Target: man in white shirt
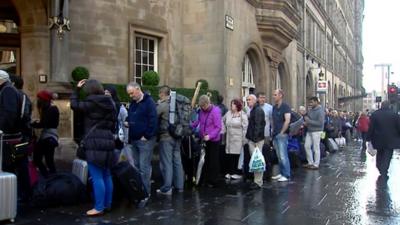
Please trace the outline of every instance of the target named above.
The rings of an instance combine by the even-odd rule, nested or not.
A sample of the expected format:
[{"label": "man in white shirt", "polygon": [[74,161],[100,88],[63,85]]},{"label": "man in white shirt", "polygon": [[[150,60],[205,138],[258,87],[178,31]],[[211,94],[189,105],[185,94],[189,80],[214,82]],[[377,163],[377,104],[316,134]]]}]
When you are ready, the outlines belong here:
[{"label": "man in white shirt", "polygon": [[268,144],[271,140],[271,128],[272,114],[273,108],[271,104],[266,103],[266,96],[264,92],[259,92],[257,95],[257,99],[260,106],[264,111],[265,117],[265,122],[266,122],[264,134],[265,138],[265,142],[268,142]]}]

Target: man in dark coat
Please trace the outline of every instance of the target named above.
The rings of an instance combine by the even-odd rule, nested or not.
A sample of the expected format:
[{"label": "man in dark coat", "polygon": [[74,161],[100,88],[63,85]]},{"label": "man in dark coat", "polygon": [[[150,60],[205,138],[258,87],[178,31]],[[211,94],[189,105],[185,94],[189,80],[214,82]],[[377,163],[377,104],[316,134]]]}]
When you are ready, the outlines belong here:
[{"label": "man in dark coat", "polygon": [[[265,123],[266,125],[264,111],[257,102],[257,97],[252,94],[248,96],[247,95],[246,100],[248,105],[251,111],[250,110],[249,122],[246,134],[246,138],[248,139],[249,143],[249,150],[251,156],[257,146],[261,150],[263,146],[265,137],[264,135]],[[254,182],[251,187],[251,189],[260,189],[263,184],[263,172],[254,172]]]},{"label": "man in dark coat", "polygon": [[393,149],[400,148],[400,119],[398,115],[389,108],[389,101],[383,101],[380,109],[374,112],[371,116],[370,121],[370,125],[367,136],[367,141],[371,141],[374,148],[377,149],[376,166],[380,173],[381,177],[387,179],[388,177],[388,170],[393,153]]},{"label": "man in dark coat", "polygon": [[156,106],[155,102],[149,94],[143,93],[139,84],[134,82],[132,82],[127,85],[126,89],[128,94],[132,99],[129,107],[127,120],[129,128],[129,143],[131,146],[135,165],[139,170],[142,176],[142,179],[148,193],[151,193],[151,174],[152,168],[151,161],[156,140],[158,122]]},{"label": "man in dark coat", "polygon": [[28,160],[27,156],[20,157],[12,161],[11,146],[22,142],[22,137],[20,124],[20,115],[22,103],[20,95],[18,91],[12,84],[8,73],[0,69],[0,129],[4,134],[3,138],[2,169],[7,172],[13,173],[17,175],[17,185],[18,191],[17,191],[19,200],[27,201],[29,199],[30,191],[30,182],[28,166]]}]

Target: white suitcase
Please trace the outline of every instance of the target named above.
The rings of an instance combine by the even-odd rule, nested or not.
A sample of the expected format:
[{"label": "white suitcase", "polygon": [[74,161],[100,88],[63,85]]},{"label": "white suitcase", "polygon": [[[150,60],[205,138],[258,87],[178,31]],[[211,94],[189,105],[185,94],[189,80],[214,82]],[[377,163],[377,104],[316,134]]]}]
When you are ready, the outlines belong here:
[{"label": "white suitcase", "polygon": [[17,179],[16,175],[2,171],[2,157],[3,137],[3,133],[4,132],[0,131],[0,221],[5,220],[9,220],[13,223],[17,214]]},{"label": "white suitcase", "polygon": [[73,162],[72,173],[78,177],[82,182],[85,185],[87,185],[88,177],[88,165],[86,161],[84,160],[78,159],[74,159]]}]

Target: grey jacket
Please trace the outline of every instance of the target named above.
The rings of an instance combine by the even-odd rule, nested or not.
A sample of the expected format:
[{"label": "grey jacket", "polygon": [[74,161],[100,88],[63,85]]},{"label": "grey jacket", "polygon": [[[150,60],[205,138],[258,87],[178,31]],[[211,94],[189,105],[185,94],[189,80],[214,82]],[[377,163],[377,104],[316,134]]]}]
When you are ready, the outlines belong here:
[{"label": "grey jacket", "polygon": [[323,131],[324,127],[325,113],[323,108],[319,105],[314,108],[310,109],[305,117],[305,120],[307,124],[307,131],[310,132],[314,132]]},{"label": "grey jacket", "polygon": [[167,99],[165,100],[160,100],[157,106],[157,115],[159,123],[158,132],[160,139],[163,140],[172,138],[168,131],[169,121],[169,100]]}]

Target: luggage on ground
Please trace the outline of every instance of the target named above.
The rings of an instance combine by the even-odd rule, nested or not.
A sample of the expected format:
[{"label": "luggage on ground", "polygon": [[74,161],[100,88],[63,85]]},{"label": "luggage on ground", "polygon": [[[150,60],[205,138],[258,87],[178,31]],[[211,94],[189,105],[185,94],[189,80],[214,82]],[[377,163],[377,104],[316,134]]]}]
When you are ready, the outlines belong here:
[{"label": "luggage on ground", "polygon": [[0,221],[5,220],[9,220],[13,223],[17,214],[17,179],[16,175],[2,171],[2,160],[3,152],[2,154],[3,146],[3,133],[4,132],[0,131],[0,191],[0,205],[1,203],[0,212]]},{"label": "luggage on ground", "polygon": [[140,173],[138,169],[133,166],[127,161],[122,161],[116,165],[112,168],[112,172],[118,182],[124,191],[126,196],[132,203],[136,203],[148,197],[149,196],[148,192],[145,187]]},{"label": "luggage on ground", "polygon": [[338,145],[337,144],[334,140],[333,138],[328,138],[327,141],[327,150],[332,153],[338,151],[339,149]]},{"label": "luggage on ground", "polygon": [[87,201],[86,188],[85,186],[78,177],[73,174],[69,173],[57,173],[49,176],[48,178],[40,180],[35,186],[33,190],[32,200],[32,204],[37,207],[49,207],[56,206],[73,205]]},{"label": "luggage on ground", "polygon": [[86,161],[84,160],[78,159],[74,159],[73,162],[72,173],[79,178],[84,185],[87,185],[88,177],[88,165]]}]

